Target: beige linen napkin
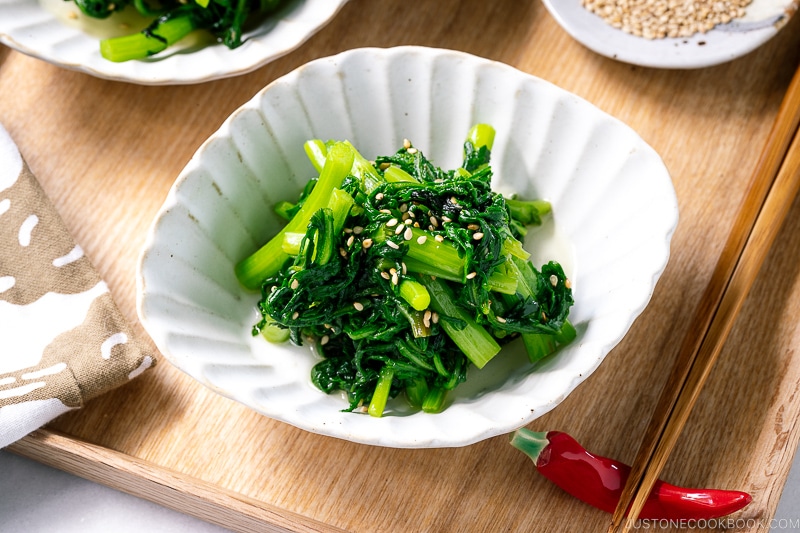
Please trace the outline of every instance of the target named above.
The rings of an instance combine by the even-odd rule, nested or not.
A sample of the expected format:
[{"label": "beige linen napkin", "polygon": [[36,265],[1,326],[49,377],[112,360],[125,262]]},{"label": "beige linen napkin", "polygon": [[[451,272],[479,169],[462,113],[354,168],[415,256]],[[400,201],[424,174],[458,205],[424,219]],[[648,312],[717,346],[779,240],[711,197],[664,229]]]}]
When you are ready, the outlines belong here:
[{"label": "beige linen napkin", "polygon": [[0,449],[70,410],[80,408],[87,401],[134,378],[155,363],[155,357],[138,341],[113,301],[107,286],[94,269],[80,247],[74,241],[5,129],[0,124]]}]

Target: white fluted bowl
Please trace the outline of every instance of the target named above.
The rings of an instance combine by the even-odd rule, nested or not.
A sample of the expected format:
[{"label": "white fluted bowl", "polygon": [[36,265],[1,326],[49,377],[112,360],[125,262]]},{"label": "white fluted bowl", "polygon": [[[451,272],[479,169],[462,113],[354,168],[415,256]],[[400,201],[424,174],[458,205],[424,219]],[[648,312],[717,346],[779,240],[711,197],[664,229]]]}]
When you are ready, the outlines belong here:
[{"label": "white fluted bowl", "polygon": [[102,24],[82,16],[73,3],[60,0],[0,0],[0,42],[23,53],[62,67],[87,73],[101,78],[147,85],[173,85],[199,83],[244,74],[252,71],[297,48],[332,19],[348,0],[291,0],[256,27],[243,34],[244,43],[232,51],[219,42],[200,46],[193,39],[187,39],[163,52],[147,59],[117,63],[106,60],[100,55],[98,35],[102,34]]},{"label": "white fluted bowl", "polygon": [[[359,49],[316,60],[273,82],[235,113],[205,142],[179,176],[155,220],[141,256],[138,274],[138,310],[142,323],[166,358],[202,384],[263,414],[316,433],[374,445],[411,448],[461,446],[511,431],[550,411],[597,368],[647,304],[669,257],[669,244],[678,218],[676,196],[668,173],[659,156],[628,127],[574,95],[508,66],[459,52],[417,47]],[[461,162],[462,143],[471,124],[490,123],[498,130],[492,155],[497,191],[551,200],[555,217],[525,242],[538,265],[552,259],[561,261],[572,281],[576,303],[570,316],[578,331],[577,340],[541,364],[531,367],[519,345],[510,345],[481,371],[474,370],[452,396],[452,403],[439,415],[407,411],[397,399],[383,418],[340,411],[348,405],[340,394],[323,394],[310,382],[310,371],[317,358],[308,348],[272,344],[249,333],[259,316],[255,308],[258,296],[241,288],[234,275],[234,265],[278,231],[280,223],[270,207],[279,200],[294,199],[313,172],[302,147],[309,138],[350,139],[366,157],[394,153],[407,137],[440,167],[453,168]]]}]

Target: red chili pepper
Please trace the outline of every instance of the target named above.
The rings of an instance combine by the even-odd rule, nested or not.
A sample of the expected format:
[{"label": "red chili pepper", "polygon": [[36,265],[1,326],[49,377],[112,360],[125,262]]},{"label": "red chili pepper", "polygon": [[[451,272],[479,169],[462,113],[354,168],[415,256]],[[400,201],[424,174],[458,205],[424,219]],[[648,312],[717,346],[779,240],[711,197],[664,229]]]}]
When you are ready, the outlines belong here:
[{"label": "red chili pepper", "polygon": [[[595,455],[587,451],[574,439],[566,433],[556,431],[544,432],[535,432],[522,428],[511,434],[511,444],[533,460],[539,472],[571,495],[592,506],[610,513],[614,512],[630,472],[630,467],[618,461]],[[678,487],[658,480],[640,514],[640,519],[709,519],[718,518],[740,510],[752,501],[751,496],[745,492],[713,489],[697,489]]]}]

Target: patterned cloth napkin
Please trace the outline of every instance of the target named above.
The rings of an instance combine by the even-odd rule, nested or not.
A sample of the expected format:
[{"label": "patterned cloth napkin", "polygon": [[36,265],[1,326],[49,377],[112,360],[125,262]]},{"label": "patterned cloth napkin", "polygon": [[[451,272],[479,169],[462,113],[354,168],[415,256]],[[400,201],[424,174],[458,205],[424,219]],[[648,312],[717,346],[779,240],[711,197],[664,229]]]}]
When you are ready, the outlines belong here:
[{"label": "patterned cloth napkin", "polygon": [[5,129],[0,124],[0,449],[68,411],[79,408],[87,401],[134,378],[155,363],[155,357],[137,340],[113,301],[107,286],[94,269],[80,247],[74,241]]}]

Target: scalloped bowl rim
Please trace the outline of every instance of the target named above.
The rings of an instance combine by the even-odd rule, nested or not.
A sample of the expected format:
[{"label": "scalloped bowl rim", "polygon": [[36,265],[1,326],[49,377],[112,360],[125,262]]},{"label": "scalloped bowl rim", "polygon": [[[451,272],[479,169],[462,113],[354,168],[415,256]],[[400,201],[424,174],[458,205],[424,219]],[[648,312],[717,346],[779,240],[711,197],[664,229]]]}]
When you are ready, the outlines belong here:
[{"label": "scalloped bowl rim", "polygon": [[[595,371],[606,356],[620,341],[649,302],[656,284],[667,264],[670,253],[670,242],[678,222],[677,200],[668,171],[655,151],[624,123],[600,110],[587,101],[546,81],[501,63],[458,51],[414,46],[402,46],[391,48],[361,48],[314,60],[277,79],[258,92],[253,98],[231,114],[218,130],[201,145],[176,180],[152,223],[137,265],[137,310],[142,324],[166,359],[179,369],[215,392],[241,403],[269,417],[314,433],[370,445],[404,448],[423,448],[464,446],[511,431],[527,424],[553,409]],[[312,421],[296,414],[276,410],[262,404],[255,405],[247,392],[221,387],[208,378],[206,365],[184,350],[171,351],[167,340],[172,326],[148,314],[148,301],[152,296],[148,290],[147,276],[152,276],[151,255],[163,229],[161,225],[172,210],[180,206],[177,191],[189,184],[194,172],[203,167],[204,156],[216,140],[229,138],[239,119],[255,112],[276,87],[295,84],[298,77],[315,68],[336,68],[353,58],[382,61],[414,54],[422,58],[461,62],[477,67],[495,69],[505,75],[532,83],[541,91],[549,91],[630,137],[635,144],[633,150],[645,157],[655,173],[655,182],[664,194],[663,203],[664,214],[656,231],[657,240],[649,270],[643,277],[649,286],[643,289],[624,317],[614,324],[614,333],[605,336],[602,345],[591,344],[591,354],[581,341],[580,333],[576,345],[567,348],[582,352],[580,372],[571,374],[566,384],[546,401],[505,419],[499,425],[490,420],[475,429],[459,427],[455,435],[441,433],[452,430],[447,423],[470,419],[474,416],[468,401],[449,421],[447,412],[456,412],[456,405],[452,405],[439,415],[416,414],[406,417],[386,416],[378,419],[353,413],[330,412],[330,420],[326,422]],[[307,378],[307,393],[329,397],[316,389]],[[558,365],[558,355],[543,364],[545,368]],[[491,401],[490,394],[479,393],[482,401]],[[361,418],[353,427],[346,417]],[[503,141],[499,130],[494,150]],[[256,367],[264,363],[250,354]],[[268,342],[258,338],[259,346],[266,346]],[[397,419],[416,419],[409,423]],[[342,409],[347,404],[340,398]],[[369,426],[361,422],[368,418]],[[403,424],[397,432],[397,423]]]}]

